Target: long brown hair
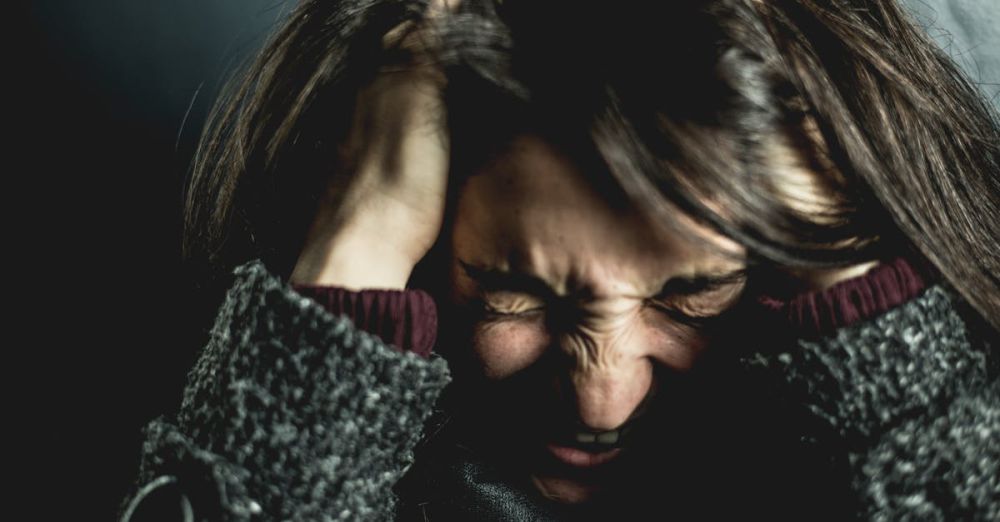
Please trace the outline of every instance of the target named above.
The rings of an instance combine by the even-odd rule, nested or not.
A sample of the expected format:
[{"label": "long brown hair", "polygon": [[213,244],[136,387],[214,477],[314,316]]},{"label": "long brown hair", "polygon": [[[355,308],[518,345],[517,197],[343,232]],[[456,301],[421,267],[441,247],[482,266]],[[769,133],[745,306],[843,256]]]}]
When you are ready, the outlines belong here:
[{"label": "long brown hair", "polygon": [[[571,143],[590,147],[634,201],[669,220],[668,207],[691,213],[742,243],[760,260],[795,267],[835,266],[891,255],[904,249],[929,261],[995,330],[1000,324],[1000,204],[1000,124],[995,110],[895,0],[680,0],[676,2],[574,2],[559,0],[463,0],[457,12],[437,23],[436,54],[450,79],[445,95],[453,144],[452,173],[465,172],[507,136],[528,124],[553,136],[580,136]],[[351,121],[355,93],[381,66],[401,60],[400,51],[381,48],[381,35],[405,20],[421,21],[427,0],[306,0],[301,2],[215,109],[203,135],[185,197],[184,258],[221,272],[250,257],[262,257],[278,274],[289,274],[329,176],[349,176],[337,162],[336,147]],[[777,194],[775,177],[785,161],[821,172],[833,204],[805,213]]]}]

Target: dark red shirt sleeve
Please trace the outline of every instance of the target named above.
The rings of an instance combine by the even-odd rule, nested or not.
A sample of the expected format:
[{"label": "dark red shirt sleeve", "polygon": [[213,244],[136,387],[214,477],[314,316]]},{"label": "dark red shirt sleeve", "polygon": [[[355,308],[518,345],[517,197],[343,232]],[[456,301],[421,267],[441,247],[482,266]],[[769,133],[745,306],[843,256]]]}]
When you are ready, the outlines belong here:
[{"label": "dark red shirt sleeve", "polygon": [[[871,319],[918,296],[937,278],[932,269],[925,263],[901,257],[885,261],[860,276],[840,282],[824,290],[808,292],[782,300],[766,295],[757,299],[769,316],[792,328],[798,334],[809,336],[827,335],[838,329]],[[296,291],[315,300],[334,315],[348,315],[359,328],[377,335],[386,342],[404,351],[410,351],[425,357],[431,353],[437,338],[438,317],[435,303],[427,292],[417,289],[394,290],[372,289],[354,291],[339,287],[291,284]]]},{"label": "dark red shirt sleeve", "polygon": [[436,304],[427,292],[417,289],[394,290],[376,289],[366,289],[355,291],[335,286],[293,284],[292,288],[304,296],[311,298],[335,315],[345,315],[352,319],[356,326],[368,332],[379,336],[382,340],[403,351],[409,351],[425,357],[429,356],[435,344],[438,322]]},{"label": "dark red shirt sleeve", "polygon": [[820,336],[829,334],[838,329],[866,321],[882,314],[920,295],[937,277],[928,263],[900,257],[880,263],[862,275],[842,281],[825,289],[803,293],[784,300],[766,296],[759,297],[758,302],[800,334],[808,336]]}]

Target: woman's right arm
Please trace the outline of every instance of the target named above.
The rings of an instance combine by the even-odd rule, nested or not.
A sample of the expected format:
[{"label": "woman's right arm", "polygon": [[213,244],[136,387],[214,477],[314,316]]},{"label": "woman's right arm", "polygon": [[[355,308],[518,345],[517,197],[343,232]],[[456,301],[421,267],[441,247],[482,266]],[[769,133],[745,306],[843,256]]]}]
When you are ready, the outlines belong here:
[{"label": "woman's right arm", "polygon": [[305,296],[267,270],[263,263],[256,259],[235,269],[235,278],[218,313],[206,347],[190,373],[180,412],[176,418],[158,418],[146,426],[137,491],[122,504],[122,520],[263,520],[312,519],[332,515],[337,519],[378,520],[390,519],[394,504],[392,486],[412,463],[412,451],[437,398],[450,379],[446,363],[436,355],[425,357],[402,351],[359,328],[347,316],[336,316],[311,297]]},{"label": "woman's right arm", "polygon": [[[414,267],[437,240],[444,218],[449,145],[440,98],[443,76],[422,53],[423,34],[403,26],[385,36],[385,44],[413,52],[413,66],[399,71],[384,71],[358,93],[352,132],[339,149],[351,176],[331,181],[288,282],[282,280],[256,259],[234,269],[235,278],[217,315],[210,338],[189,376],[178,417],[154,419],[146,428],[137,491],[122,506],[122,521],[161,519],[212,521],[341,519],[348,520],[387,520],[394,510],[393,486],[413,461],[412,451],[437,398],[450,379],[446,363],[431,351],[437,318],[426,314],[429,297],[404,287]],[[434,1],[426,20],[439,16],[444,2]]]}]

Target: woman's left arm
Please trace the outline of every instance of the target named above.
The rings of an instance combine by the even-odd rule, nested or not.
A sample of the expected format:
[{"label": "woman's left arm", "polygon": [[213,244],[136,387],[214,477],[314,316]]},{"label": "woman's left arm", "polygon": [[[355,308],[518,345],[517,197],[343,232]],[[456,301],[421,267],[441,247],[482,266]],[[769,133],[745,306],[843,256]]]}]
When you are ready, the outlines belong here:
[{"label": "woman's left arm", "polygon": [[813,339],[799,339],[794,350],[755,359],[749,364],[774,371],[808,411],[840,439],[839,447],[846,449],[852,490],[858,502],[859,516],[866,520],[1000,520],[1000,383],[989,367],[993,349],[988,344],[973,342],[957,309],[958,297],[941,285],[936,285],[887,312]]}]

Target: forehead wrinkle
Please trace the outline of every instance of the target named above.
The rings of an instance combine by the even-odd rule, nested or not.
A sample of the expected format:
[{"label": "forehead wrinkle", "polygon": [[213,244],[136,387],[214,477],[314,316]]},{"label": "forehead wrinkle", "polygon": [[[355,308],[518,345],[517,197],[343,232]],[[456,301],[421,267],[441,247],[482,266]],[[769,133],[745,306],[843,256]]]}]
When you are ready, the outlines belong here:
[{"label": "forehead wrinkle", "polygon": [[600,327],[594,327],[585,323],[577,324],[564,335],[562,342],[563,348],[574,360],[576,372],[585,374],[597,370],[613,368],[617,362],[627,355],[629,345],[635,332],[635,321],[615,321],[619,323],[610,328]]},{"label": "forehead wrinkle", "polygon": [[523,238],[519,245],[511,245],[505,256],[511,269],[523,272],[543,280],[560,296],[588,300],[599,300],[621,298],[642,298],[655,294],[673,269],[672,265],[684,265],[688,258],[677,252],[668,245],[659,245],[663,248],[637,248],[614,241],[601,245],[594,245],[592,240],[573,244],[567,243],[562,235],[549,235],[541,234]]},{"label": "forehead wrinkle", "polygon": [[[513,252],[510,256],[522,262],[515,264],[524,271],[546,282],[556,295],[563,297],[570,293],[567,283],[566,271],[561,265],[565,264],[565,260],[559,258],[564,256],[552,255],[551,246],[538,240],[527,243],[525,252]],[[564,253],[566,248],[558,248],[557,253]]]},{"label": "forehead wrinkle", "polygon": [[483,263],[485,268],[496,267],[536,276],[558,295],[590,300],[652,297],[671,277],[686,277],[717,266],[721,261],[705,251],[703,242],[713,241],[711,230],[701,227],[681,213],[674,217],[681,227],[692,227],[696,237],[685,237],[674,228],[654,223],[635,209],[612,209],[604,199],[604,194],[589,183],[573,163],[538,140],[525,139],[515,148],[517,152],[467,182],[459,206],[461,218],[455,221],[467,254]]},{"label": "forehead wrinkle", "polygon": [[610,259],[602,262],[590,262],[586,260],[574,266],[569,277],[576,296],[588,301],[613,303],[620,299],[637,299],[653,295],[660,285],[664,274],[659,272],[666,272],[669,267],[667,263],[658,264],[658,270],[645,270],[647,266],[644,261],[634,260],[630,263],[626,260]]},{"label": "forehead wrinkle", "polygon": [[482,271],[515,276],[522,275],[538,281],[548,289],[545,293],[562,298],[576,306],[578,310],[599,317],[607,317],[633,310],[636,301],[654,297],[659,294],[667,283],[675,278],[688,279],[727,277],[746,268],[743,264],[734,264],[730,259],[686,256],[678,259],[665,259],[663,263],[649,262],[643,265],[616,258],[598,261],[583,259],[565,251],[546,252],[542,249],[533,249],[534,254],[525,254],[522,249],[512,248],[493,256],[475,256],[461,262]]}]

